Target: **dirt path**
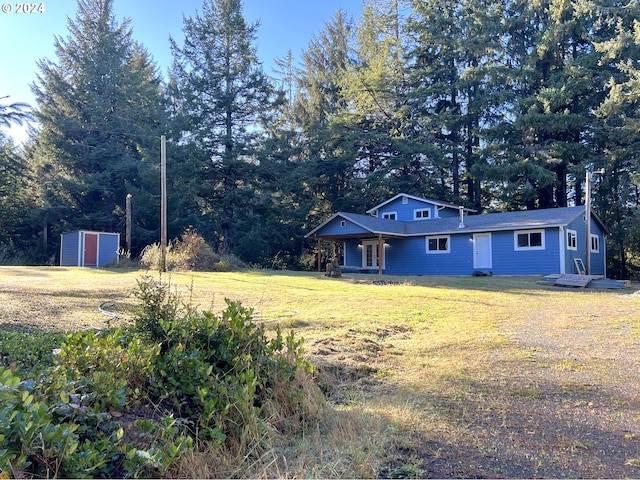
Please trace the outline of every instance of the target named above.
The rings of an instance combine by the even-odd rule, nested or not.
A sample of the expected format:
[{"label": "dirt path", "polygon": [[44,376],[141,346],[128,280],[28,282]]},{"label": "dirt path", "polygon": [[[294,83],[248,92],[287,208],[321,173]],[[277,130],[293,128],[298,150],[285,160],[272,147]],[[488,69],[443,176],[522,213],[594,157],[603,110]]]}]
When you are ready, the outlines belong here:
[{"label": "dirt path", "polygon": [[509,476],[639,478],[640,474],[640,341],[629,323],[602,318],[571,304],[560,317],[542,309],[530,312],[523,322],[510,326],[513,330],[511,337],[522,353],[522,358],[510,360],[507,382],[512,382],[511,392],[515,393],[509,404],[507,419],[499,430],[502,434],[498,446],[505,452],[518,452],[520,459],[513,463],[519,467],[505,473]]},{"label": "dirt path", "polygon": [[[448,394],[429,400],[434,411],[449,411],[449,426],[434,435],[419,433],[410,450],[399,449],[395,458],[382,473],[382,477],[468,478],[640,478],[640,337],[631,320],[640,314],[624,304],[624,298],[615,319],[603,318],[576,305],[568,305],[560,316],[542,306],[523,313],[521,319],[506,321],[499,326],[507,339],[505,347],[496,349],[485,373],[476,382],[470,381],[454,399]],[[414,467],[407,471],[408,462]]]}]

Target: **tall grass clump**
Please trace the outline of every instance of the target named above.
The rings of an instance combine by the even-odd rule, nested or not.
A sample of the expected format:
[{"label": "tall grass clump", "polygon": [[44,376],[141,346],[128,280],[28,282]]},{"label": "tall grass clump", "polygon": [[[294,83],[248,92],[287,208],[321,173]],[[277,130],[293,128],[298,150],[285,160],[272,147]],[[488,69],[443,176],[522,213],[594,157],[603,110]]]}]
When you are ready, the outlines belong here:
[{"label": "tall grass clump", "polygon": [[262,325],[252,321],[252,310],[228,299],[223,313],[200,312],[185,303],[164,283],[143,276],[134,292],[140,303],[133,313],[133,323],[127,327],[100,331],[75,332],[67,336],[52,368],[38,380],[24,380],[9,369],[0,369],[0,471],[17,478],[156,477],[180,475],[184,458],[233,458],[236,467],[259,458],[279,436],[294,434],[322,413],[324,405],[321,395],[310,379],[311,367],[302,357],[302,341],[292,333],[285,335],[278,329],[268,338]]},{"label": "tall grass clump", "polygon": [[[232,256],[223,256],[217,255],[203,237],[190,227],[182,235],[180,239],[176,239],[170,242],[166,249],[165,256],[165,266],[167,270],[190,271],[216,271],[221,272],[242,270],[247,268],[245,264],[236,257]],[[160,245],[156,243],[144,248],[140,256],[140,264],[152,269],[160,269],[162,261],[162,254]]]}]

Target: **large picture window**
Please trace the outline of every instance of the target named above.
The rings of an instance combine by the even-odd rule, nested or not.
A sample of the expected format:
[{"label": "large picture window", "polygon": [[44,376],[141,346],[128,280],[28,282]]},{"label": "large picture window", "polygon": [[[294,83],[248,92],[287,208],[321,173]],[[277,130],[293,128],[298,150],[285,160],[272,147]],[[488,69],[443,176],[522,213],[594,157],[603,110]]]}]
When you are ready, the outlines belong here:
[{"label": "large picture window", "polygon": [[518,231],[514,232],[514,250],[541,250],[545,248],[544,239],[544,230],[528,230],[526,231]]},{"label": "large picture window", "polygon": [[446,253],[450,252],[450,236],[435,236],[433,237],[426,237],[426,253]]}]

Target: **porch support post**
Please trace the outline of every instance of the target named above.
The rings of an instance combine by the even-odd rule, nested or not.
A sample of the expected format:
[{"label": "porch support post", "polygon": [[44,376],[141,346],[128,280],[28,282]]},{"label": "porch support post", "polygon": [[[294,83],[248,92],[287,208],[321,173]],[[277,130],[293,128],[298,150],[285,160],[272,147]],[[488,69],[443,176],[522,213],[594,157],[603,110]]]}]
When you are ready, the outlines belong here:
[{"label": "porch support post", "polygon": [[322,255],[322,240],[318,238],[317,255],[317,264],[318,272],[322,272],[322,267],[321,263]]},{"label": "porch support post", "polygon": [[383,235],[379,235],[378,242],[378,253],[377,257],[378,261],[378,272],[381,276],[383,269],[383,259],[384,251],[383,246],[384,248],[384,242],[382,236]]}]

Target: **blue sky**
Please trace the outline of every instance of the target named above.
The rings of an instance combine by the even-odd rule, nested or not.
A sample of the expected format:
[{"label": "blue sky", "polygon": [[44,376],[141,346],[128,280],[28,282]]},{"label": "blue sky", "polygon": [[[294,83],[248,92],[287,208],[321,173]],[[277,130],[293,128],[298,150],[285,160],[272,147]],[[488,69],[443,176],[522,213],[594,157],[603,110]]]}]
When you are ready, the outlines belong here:
[{"label": "blue sky", "polygon": [[[18,2],[0,1],[2,8],[0,15],[0,97],[11,96],[2,103],[25,102],[35,106],[30,86],[36,79],[37,71],[36,60],[47,58],[56,61],[54,46],[54,36],[68,37],[67,17],[76,18],[76,0],[47,0],[35,3],[44,6],[44,13],[18,13]],[[248,23],[260,21],[257,42],[258,53],[267,73],[271,73],[274,59],[284,57],[290,49],[298,61],[313,34],[322,30],[326,22],[331,19],[335,11],[341,8],[357,20],[362,11],[361,0],[243,0],[243,13]],[[131,20],[135,39],[145,45],[164,75],[170,65],[171,57],[168,39],[170,35],[180,42],[182,35],[183,14],[189,16],[202,9],[203,0],[114,0],[115,14],[119,21],[128,16]],[[12,128],[9,133],[19,142],[25,139],[24,129]]]}]

